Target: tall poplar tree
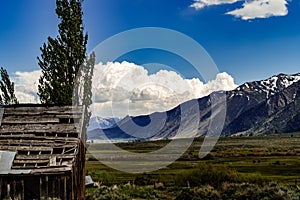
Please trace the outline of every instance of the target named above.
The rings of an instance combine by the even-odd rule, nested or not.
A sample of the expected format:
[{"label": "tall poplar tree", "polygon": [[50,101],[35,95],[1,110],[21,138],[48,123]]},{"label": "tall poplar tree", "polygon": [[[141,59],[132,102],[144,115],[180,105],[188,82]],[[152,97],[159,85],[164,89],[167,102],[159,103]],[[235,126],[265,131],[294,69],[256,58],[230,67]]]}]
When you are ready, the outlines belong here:
[{"label": "tall poplar tree", "polygon": [[[87,58],[82,68],[80,79],[77,80],[79,84],[78,91],[77,90],[78,98],[79,102],[72,102],[76,104],[80,104],[84,105],[84,122],[83,122],[85,126],[88,126],[91,115],[91,113],[89,109],[89,107],[92,103],[92,81],[93,73],[95,62],[95,56],[94,52],[89,56],[91,57]],[[88,138],[83,138],[81,139],[85,140]]]},{"label": "tall poplar tree", "polygon": [[91,75],[83,74],[85,73],[82,67],[85,63],[86,55],[86,47],[88,36],[84,31],[82,16],[83,16],[82,9],[82,4],[83,0],[56,0],[56,13],[60,21],[58,27],[59,35],[55,38],[48,37],[48,42],[43,45],[40,49],[41,51],[41,55],[38,59],[38,64],[42,70],[42,74],[39,80],[38,93],[41,103],[48,104],[71,105],[73,99],[77,103],[79,100],[79,87],[80,83],[76,80],[76,76],[83,76],[91,79]]}]

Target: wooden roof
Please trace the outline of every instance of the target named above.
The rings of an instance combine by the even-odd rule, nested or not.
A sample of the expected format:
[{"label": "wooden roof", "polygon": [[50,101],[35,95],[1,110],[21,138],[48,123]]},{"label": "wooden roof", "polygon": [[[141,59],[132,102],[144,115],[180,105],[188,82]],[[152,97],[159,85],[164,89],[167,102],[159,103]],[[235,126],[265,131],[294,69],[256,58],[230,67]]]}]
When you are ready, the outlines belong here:
[{"label": "wooden roof", "polygon": [[85,140],[85,137],[82,137],[82,129],[83,131],[82,124],[82,107],[62,106],[25,105],[19,105],[15,106],[7,106],[0,108],[0,119],[3,112],[0,129],[0,151],[15,152],[15,156],[11,166],[12,174],[15,174],[19,169],[21,174],[25,171],[30,171],[30,173],[54,173],[67,171],[71,170],[78,151],[81,139]]}]

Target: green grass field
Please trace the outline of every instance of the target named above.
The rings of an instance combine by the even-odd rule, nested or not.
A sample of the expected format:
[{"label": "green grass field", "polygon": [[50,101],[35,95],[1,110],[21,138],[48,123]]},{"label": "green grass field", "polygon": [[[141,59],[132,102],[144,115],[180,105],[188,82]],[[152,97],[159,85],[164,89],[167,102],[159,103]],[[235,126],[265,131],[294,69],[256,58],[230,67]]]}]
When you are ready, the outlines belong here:
[{"label": "green grass field", "polygon": [[[240,137],[226,137],[220,138],[212,151],[203,159],[199,159],[198,154],[204,138],[197,138],[186,152],[178,160],[164,168],[153,172],[140,174],[134,174],[118,171],[106,166],[94,158],[94,156],[103,152],[103,150],[98,150],[100,144],[91,144],[87,154],[87,162],[86,164],[87,172],[96,182],[109,187],[115,185],[127,184],[140,186],[144,188],[160,182],[164,187],[164,191],[158,191],[159,195],[166,195],[171,199],[175,199],[176,191],[180,190],[187,187],[197,187],[203,185],[209,185],[219,189],[225,183],[236,183],[240,184],[245,183],[249,184],[264,185],[274,182],[287,187],[300,185],[300,133],[287,134],[262,136]],[[123,149],[134,152],[142,153],[154,151],[163,147],[171,141],[164,140],[164,141],[130,143],[117,144]],[[161,199],[156,197],[152,198],[141,197],[141,199]],[[171,187],[172,193],[167,192]]]}]

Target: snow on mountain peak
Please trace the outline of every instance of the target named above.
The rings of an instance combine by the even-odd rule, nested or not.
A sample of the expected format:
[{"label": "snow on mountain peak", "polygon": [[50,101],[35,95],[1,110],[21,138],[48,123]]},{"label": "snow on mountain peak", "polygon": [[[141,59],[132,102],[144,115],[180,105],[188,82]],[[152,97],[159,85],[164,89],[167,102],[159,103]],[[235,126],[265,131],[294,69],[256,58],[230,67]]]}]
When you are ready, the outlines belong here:
[{"label": "snow on mountain peak", "polygon": [[89,125],[87,129],[87,131],[91,131],[97,129],[106,129],[110,128],[116,124],[117,122],[121,120],[121,118],[103,118],[98,116],[94,116],[93,118],[92,116],[89,122]]},{"label": "snow on mountain peak", "polygon": [[262,93],[262,92],[266,94],[266,98],[268,98],[278,92],[288,87],[294,83],[300,81],[300,72],[299,74],[289,75],[284,74],[280,74],[264,80],[260,81],[248,82],[240,86],[235,90],[240,91],[253,91],[257,92]]}]

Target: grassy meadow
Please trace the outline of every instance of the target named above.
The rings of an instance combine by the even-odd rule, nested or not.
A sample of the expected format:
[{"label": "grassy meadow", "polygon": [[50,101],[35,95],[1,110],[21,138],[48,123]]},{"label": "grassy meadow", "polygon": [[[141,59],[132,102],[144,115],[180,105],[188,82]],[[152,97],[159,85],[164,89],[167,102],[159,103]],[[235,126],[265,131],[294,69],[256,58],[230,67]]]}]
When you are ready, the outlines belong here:
[{"label": "grassy meadow", "polygon": [[[199,159],[198,154],[204,138],[197,138],[186,152],[178,160],[164,168],[150,173],[134,174],[118,171],[103,164],[93,157],[95,155],[103,153],[103,149],[97,150],[99,146],[105,144],[91,144],[87,154],[87,172],[98,185],[92,188],[87,188],[87,199],[196,199],[299,199],[300,179],[300,133],[290,133],[288,134],[277,134],[265,136],[255,136],[243,137],[245,136],[224,137],[220,138],[212,151],[203,159]],[[163,147],[171,141],[166,140],[160,141],[128,143],[122,143],[117,145],[122,148],[129,151],[141,153],[154,151]]]}]

